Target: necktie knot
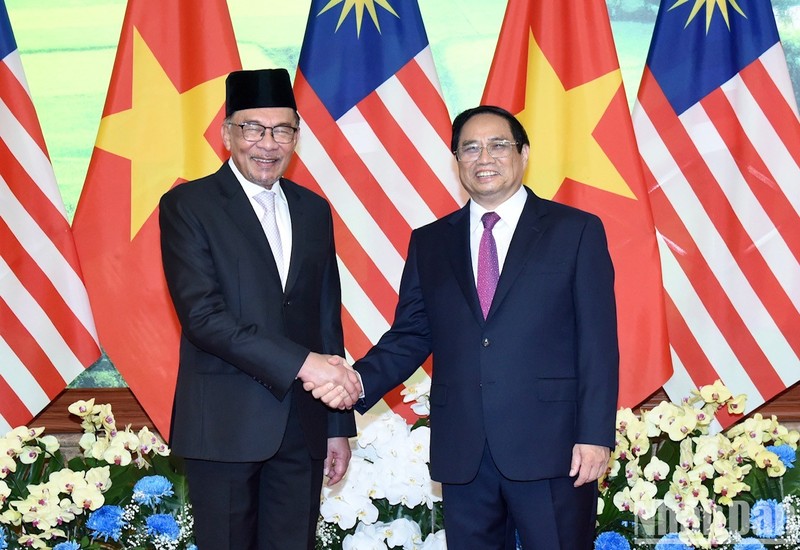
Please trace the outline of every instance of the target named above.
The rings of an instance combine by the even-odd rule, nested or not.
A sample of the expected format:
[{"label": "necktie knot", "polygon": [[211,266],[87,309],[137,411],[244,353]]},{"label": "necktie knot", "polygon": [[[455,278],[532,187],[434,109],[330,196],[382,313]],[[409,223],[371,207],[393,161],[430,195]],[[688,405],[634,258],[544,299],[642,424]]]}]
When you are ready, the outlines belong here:
[{"label": "necktie knot", "polygon": [[486,212],[481,218],[483,225],[485,229],[491,231],[495,225],[500,219],[500,216],[495,212]]}]

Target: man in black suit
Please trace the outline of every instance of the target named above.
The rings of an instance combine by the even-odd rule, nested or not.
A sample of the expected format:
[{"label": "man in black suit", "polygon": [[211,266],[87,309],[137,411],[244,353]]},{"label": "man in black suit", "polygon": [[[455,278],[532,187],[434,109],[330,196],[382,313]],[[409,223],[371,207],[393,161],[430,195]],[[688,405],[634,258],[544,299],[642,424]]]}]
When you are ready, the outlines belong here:
[{"label": "man in black suit", "polygon": [[220,132],[231,158],[214,174],[176,187],[161,197],[160,210],[162,259],[167,283],[181,326],[180,361],[171,428],[172,451],[185,458],[193,512],[196,540],[200,550],[304,550],[313,549],[323,474],[334,484],[343,477],[350,458],[348,437],[356,434],[352,412],[332,411],[302,389],[302,382],[341,385],[357,397],[360,387],[352,372],[327,360],[331,354],[343,355],[340,288],[330,208],[325,199],[282,177],[295,149],[300,123],[287,70],[277,69],[231,72],[226,81],[226,118]]},{"label": "man in black suit", "polygon": [[[412,233],[393,326],[364,358],[355,363],[366,394],[356,408],[364,413],[388,391],[410,376],[430,353],[434,357],[430,395],[431,475],[442,484],[447,547],[459,550],[500,550],[513,547],[513,524],[526,550],[579,550],[592,548],[597,500],[597,480],[606,467],[613,444],[618,383],[618,350],[613,268],[602,223],[594,215],[538,197],[522,183],[530,148],[525,130],[514,116],[499,107],[482,106],[462,112],[453,122],[452,144],[462,184],[472,199],[463,208]],[[340,405],[341,389],[332,384],[315,388],[305,386],[334,407]]]}]

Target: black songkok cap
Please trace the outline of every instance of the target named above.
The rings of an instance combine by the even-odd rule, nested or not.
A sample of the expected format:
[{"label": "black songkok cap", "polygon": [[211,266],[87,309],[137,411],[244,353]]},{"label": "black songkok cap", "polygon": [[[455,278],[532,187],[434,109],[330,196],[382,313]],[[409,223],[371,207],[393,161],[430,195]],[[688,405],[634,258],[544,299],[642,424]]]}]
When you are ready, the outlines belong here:
[{"label": "black songkok cap", "polygon": [[276,69],[244,70],[230,73],[226,79],[226,116],[229,116],[236,111],[255,108],[276,107],[286,107],[297,110],[296,104],[288,71],[282,68]]}]

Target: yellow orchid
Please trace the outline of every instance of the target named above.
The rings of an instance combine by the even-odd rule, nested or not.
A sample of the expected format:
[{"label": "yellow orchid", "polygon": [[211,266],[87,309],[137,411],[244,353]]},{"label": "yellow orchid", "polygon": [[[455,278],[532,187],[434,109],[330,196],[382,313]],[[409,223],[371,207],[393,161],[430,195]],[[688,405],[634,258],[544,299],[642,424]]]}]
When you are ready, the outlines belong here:
[{"label": "yellow orchid", "polygon": [[674,441],[680,441],[686,438],[693,432],[697,425],[697,421],[696,410],[692,407],[688,405],[684,405],[673,415],[663,417],[660,424],[661,430],[667,433],[670,439]]},{"label": "yellow orchid", "polygon": [[105,498],[102,492],[93,485],[85,483],[76,487],[71,496],[73,502],[82,509],[94,511],[101,507],[105,503]]},{"label": "yellow orchid", "polygon": [[68,406],[68,410],[70,413],[79,417],[82,418],[88,415],[92,414],[94,407],[95,401],[94,397],[86,401],[80,400],[75,402]]},{"label": "yellow orchid", "polygon": [[730,399],[727,403],[727,409],[729,413],[734,415],[743,414],[745,410],[746,404],[746,394],[740,394],[734,398]]},{"label": "yellow orchid", "polygon": [[729,400],[732,396],[731,392],[728,389],[718,378],[713,384],[704,386],[700,388],[699,393],[700,397],[707,403],[714,403],[723,404]]},{"label": "yellow orchid", "polygon": [[125,466],[131,463],[133,457],[123,441],[114,441],[104,449],[102,456],[103,460],[110,464]]},{"label": "yellow orchid", "polygon": [[16,472],[16,462],[13,457],[6,454],[0,454],[0,479],[4,479],[11,473]]},{"label": "yellow orchid", "polygon": [[668,477],[670,468],[668,464],[660,459],[656,456],[652,456],[650,461],[644,469],[643,472],[645,478],[650,481],[660,481]]},{"label": "yellow orchid", "polygon": [[7,500],[11,493],[11,490],[7,484],[4,480],[0,480],[0,510]]},{"label": "yellow orchid", "polygon": [[42,451],[41,447],[35,446],[24,446],[18,457],[21,463],[26,464],[31,464],[35,462],[39,456]]},{"label": "yellow orchid", "polygon": [[720,504],[728,506],[733,503],[733,498],[742,492],[750,490],[749,486],[738,479],[730,475],[723,475],[714,479],[713,489],[716,494],[720,495],[718,501]]},{"label": "yellow orchid", "polygon": [[689,472],[689,476],[691,483],[701,483],[704,481],[713,477],[715,472],[713,464],[708,463],[702,463],[692,468]]},{"label": "yellow orchid", "polygon": [[100,467],[93,468],[86,472],[85,478],[87,483],[93,486],[99,491],[104,492],[111,486],[110,471],[109,465]]},{"label": "yellow orchid", "polygon": [[628,462],[625,466],[625,475],[629,486],[633,487],[636,482],[638,481],[641,476],[642,472],[641,468],[639,466],[639,458],[637,458]]}]

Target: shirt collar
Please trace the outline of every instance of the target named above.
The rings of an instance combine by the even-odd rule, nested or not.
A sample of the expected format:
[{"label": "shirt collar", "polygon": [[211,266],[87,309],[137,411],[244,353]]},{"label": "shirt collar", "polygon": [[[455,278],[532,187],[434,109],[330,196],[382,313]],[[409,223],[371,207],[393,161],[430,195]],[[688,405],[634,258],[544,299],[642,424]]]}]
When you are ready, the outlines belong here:
[{"label": "shirt collar", "polygon": [[[502,222],[506,223],[513,228],[516,227],[518,221],[521,216],[527,197],[527,192],[523,184],[512,196],[493,210],[500,216]],[[477,203],[473,199],[470,202],[470,225],[473,229],[476,225],[482,224],[481,219],[484,213],[489,211]]]},{"label": "shirt collar", "polygon": [[[266,190],[265,188],[246,179],[241,173],[231,159],[229,159],[228,163],[237,180],[242,187],[245,193],[251,200],[262,191]],[[274,183],[271,189],[276,194],[276,198],[284,203],[287,202],[283,191],[279,180]]]}]

